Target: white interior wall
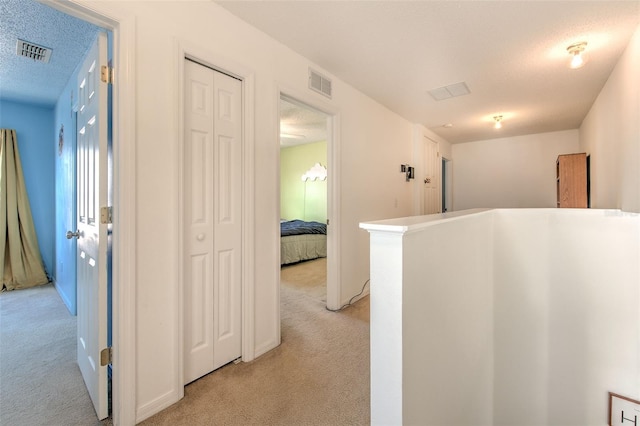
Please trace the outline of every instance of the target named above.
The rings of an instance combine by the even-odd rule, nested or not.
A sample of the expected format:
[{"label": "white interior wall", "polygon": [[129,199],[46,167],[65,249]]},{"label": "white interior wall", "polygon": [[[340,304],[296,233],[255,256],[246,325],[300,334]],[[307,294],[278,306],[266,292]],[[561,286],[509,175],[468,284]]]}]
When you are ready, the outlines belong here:
[{"label": "white interior wall", "polygon": [[[549,322],[547,313],[549,309],[549,237],[549,218],[534,211],[526,210],[515,216],[510,212],[498,212],[494,227],[494,284],[493,292],[495,296],[494,311],[495,324],[494,345],[495,382],[493,391],[494,395],[495,425],[518,425],[526,418],[530,425],[547,424],[547,402],[549,351]],[[531,259],[531,253],[540,253]],[[509,407],[513,407],[513,411],[507,411]],[[528,403],[522,405],[523,399]]]},{"label": "white interior wall", "polygon": [[[493,389],[493,267],[493,252],[492,248],[493,216],[488,212],[428,227],[418,232],[404,234],[402,284],[402,358],[403,417],[401,425],[492,425]],[[371,285],[385,286],[389,283],[378,282]],[[380,313],[373,310],[373,299],[371,317]],[[371,334],[377,333],[372,322]],[[384,268],[386,262],[378,260]]]},{"label": "white interior wall", "polygon": [[333,77],[333,101],[307,89],[308,68],[312,66],[331,78],[331,75],[211,2],[180,2],[146,1],[113,2],[77,0],[82,4],[105,16],[128,16],[135,25],[135,42],[131,48],[135,53],[136,141],[128,140],[121,143],[135,143],[136,161],[136,322],[135,326],[136,346],[136,418],[140,421],[176,401],[182,396],[180,342],[179,322],[180,238],[179,122],[182,112],[179,105],[180,82],[178,76],[180,47],[190,46],[223,64],[234,64],[254,75],[255,165],[255,239],[253,246],[255,257],[255,340],[256,356],[279,344],[278,292],[279,266],[276,257],[279,243],[278,214],[278,110],[279,88],[286,87],[315,96],[338,112],[340,124],[340,183],[341,215],[340,267],[343,302],[358,293],[369,276],[368,236],[357,227],[359,222],[373,218],[405,216],[411,214],[412,203],[411,188],[396,168],[412,154],[412,124]]},{"label": "white interior wall", "polygon": [[640,78],[640,27],[639,27],[582,124],[580,128],[580,150],[591,154],[591,188],[592,206],[596,208],[619,208],[625,211],[640,212]]},{"label": "white interior wall", "polygon": [[556,209],[552,210],[525,210],[496,210],[494,246],[495,354],[494,424],[513,425],[535,424],[556,425],[601,425],[607,417],[609,391],[637,398],[640,394],[640,324],[637,320],[640,310],[640,270],[638,266],[640,255],[640,216],[617,211]]},{"label": "white interior wall", "polygon": [[556,207],[555,163],[558,155],[579,152],[578,130],[563,131],[471,142],[452,145],[453,163],[453,206],[456,211],[472,208],[511,208]]},{"label": "white interior wall", "polygon": [[[555,209],[515,209],[446,214],[443,221],[428,216],[397,219],[361,225],[371,232],[372,275],[371,340],[377,354],[371,358],[372,402],[372,424],[414,424],[594,426],[604,424],[607,417],[609,390],[636,399],[640,398],[640,265],[640,215],[613,210]],[[403,407],[392,419],[373,409],[392,400]],[[397,387],[392,374],[402,374],[401,390]],[[396,327],[403,329],[399,348],[398,342]]]}]

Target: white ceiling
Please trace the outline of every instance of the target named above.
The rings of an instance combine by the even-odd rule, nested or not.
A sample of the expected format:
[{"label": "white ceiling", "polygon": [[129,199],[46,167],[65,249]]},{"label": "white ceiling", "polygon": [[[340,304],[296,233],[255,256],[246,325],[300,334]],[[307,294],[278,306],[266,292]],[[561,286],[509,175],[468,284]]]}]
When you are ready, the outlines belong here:
[{"label": "white ceiling", "polygon": [[[621,1],[263,1],[215,1],[231,12],[412,122],[421,124],[453,143],[578,128],[640,22],[640,0]],[[428,94],[430,90],[464,81],[472,92],[468,95],[437,101]],[[569,56],[566,49],[571,43],[587,41],[587,64],[578,70],[568,69]],[[493,129],[494,115],[503,115],[503,129]],[[452,128],[443,128],[446,123],[454,124]]]},{"label": "white ceiling", "polygon": [[323,141],[327,140],[328,125],[327,120],[328,118],[326,114],[303,105],[291,100],[280,99],[280,142],[281,147],[286,147]]}]

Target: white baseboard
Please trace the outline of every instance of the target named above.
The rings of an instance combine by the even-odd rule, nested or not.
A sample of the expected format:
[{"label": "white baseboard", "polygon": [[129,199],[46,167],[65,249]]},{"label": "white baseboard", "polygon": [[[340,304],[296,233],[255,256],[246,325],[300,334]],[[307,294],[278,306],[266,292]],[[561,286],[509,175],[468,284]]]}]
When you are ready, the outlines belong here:
[{"label": "white baseboard", "polygon": [[136,409],[136,424],[158,413],[179,401],[182,397],[181,393],[177,390],[172,390],[141,406]]}]

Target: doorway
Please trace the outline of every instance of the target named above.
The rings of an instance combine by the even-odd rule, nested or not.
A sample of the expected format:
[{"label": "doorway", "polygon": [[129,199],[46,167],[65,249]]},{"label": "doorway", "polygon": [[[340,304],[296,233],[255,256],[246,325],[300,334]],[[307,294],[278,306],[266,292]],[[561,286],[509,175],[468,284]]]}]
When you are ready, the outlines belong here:
[{"label": "doorway", "polygon": [[136,179],[136,141],[135,76],[136,72],[135,61],[131,61],[135,46],[135,20],[133,16],[119,15],[104,16],[101,12],[72,2],[52,2],[48,5],[66,14],[111,32],[110,48],[113,53],[113,71],[117,77],[110,91],[111,104],[109,121],[112,131],[110,138],[113,153],[109,163],[113,166],[112,217],[112,243],[109,248],[112,254],[111,273],[111,320],[112,326],[110,339],[112,343],[111,360],[111,404],[114,424],[134,424],[136,416],[136,351],[135,328],[130,325],[136,324],[136,285],[124,286],[120,283],[136,283],[136,231],[135,227],[136,209],[135,197]]},{"label": "doorway", "polygon": [[335,149],[334,142],[334,116],[309,102],[281,93],[279,99],[280,182],[280,251],[281,283],[289,281],[290,276],[307,277],[305,287],[329,309],[337,309],[339,305],[339,293],[338,282],[335,276],[335,249],[332,243],[337,239],[334,225],[336,221],[333,199],[337,176],[334,160]]},{"label": "doorway", "polygon": [[440,182],[441,178],[440,173],[440,158],[438,142],[437,142],[425,136],[423,137],[424,157],[423,163],[424,165],[424,175],[422,179],[423,189],[423,214],[425,215],[438,213],[442,212],[442,203],[440,197]]},{"label": "doorway", "polygon": [[[6,34],[16,35],[31,40],[32,36],[57,52],[66,52],[57,63],[35,64],[43,67],[49,75],[40,78],[41,72],[34,72],[30,81],[30,89],[52,86],[56,95],[46,100],[52,126],[57,134],[55,151],[51,151],[50,138],[45,138],[46,148],[42,152],[51,152],[51,158],[47,157],[52,172],[47,168],[34,170],[42,189],[51,188],[56,208],[43,208],[36,204],[35,208],[39,216],[48,215],[47,226],[40,228],[41,233],[51,235],[52,258],[46,265],[57,292],[72,316],[78,313],[76,330],[89,330],[80,326],[82,318],[87,311],[93,316],[95,309],[86,308],[79,284],[80,277],[76,274],[76,238],[82,233],[78,233],[76,210],[76,172],[77,168],[76,153],[77,139],[76,130],[79,93],[76,77],[88,44],[99,35],[104,37],[103,60],[107,57],[106,33],[111,30],[98,23],[94,15],[93,23],[83,19],[80,12],[71,14],[65,7],[51,7],[56,5],[30,1],[21,5],[20,10],[10,10],[12,21],[29,23],[17,29],[6,27]],[[104,380],[98,386],[104,391],[105,403],[98,411],[99,419],[107,416],[106,394],[110,388],[106,380],[106,365],[111,363],[105,358],[100,363],[98,354],[91,351],[91,362],[102,367]],[[107,349],[107,299],[105,294],[100,314],[105,331],[99,340],[105,344],[99,349]],[[106,280],[111,278],[110,262],[104,262],[93,269],[103,272],[105,286],[101,287],[106,294]],[[64,37],[66,33],[55,30],[59,27],[74,27],[75,31],[73,40]],[[33,102],[28,90],[20,93],[20,101],[30,107]],[[95,93],[99,91],[93,80],[87,80],[87,92]],[[89,332],[80,335],[82,344],[97,335]],[[112,206],[112,202],[104,203],[96,197],[96,203],[103,207]],[[90,255],[85,257],[92,268],[96,260]],[[98,129],[97,120],[91,120],[92,129]],[[80,359],[74,347],[73,356],[79,364]],[[91,218],[91,222],[100,222],[99,215]],[[41,124],[33,120],[29,127],[36,127]],[[106,160],[107,152],[100,152],[100,156]],[[101,242],[102,248],[108,244],[105,238]],[[101,101],[107,106],[107,97],[102,97]],[[40,246],[48,253],[48,244]],[[102,125],[106,128],[107,114]],[[99,65],[108,65],[106,59]],[[54,76],[63,76],[62,82]],[[107,132],[103,132],[105,144]],[[95,164],[93,157],[90,164]],[[59,64],[66,63],[66,67]]]},{"label": "doorway", "polygon": [[451,183],[452,178],[451,161],[444,157],[442,157],[441,168],[441,183],[442,205],[442,214],[452,210],[452,187]]}]

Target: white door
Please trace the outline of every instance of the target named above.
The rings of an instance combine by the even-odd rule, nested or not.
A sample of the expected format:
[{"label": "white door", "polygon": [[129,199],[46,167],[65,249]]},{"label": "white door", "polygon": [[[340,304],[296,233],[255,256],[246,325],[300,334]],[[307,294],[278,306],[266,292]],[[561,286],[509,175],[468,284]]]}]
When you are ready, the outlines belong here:
[{"label": "white door", "polygon": [[437,142],[431,140],[425,137],[424,140],[424,175],[422,181],[424,186],[423,190],[424,198],[424,209],[423,214],[431,214],[440,212],[441,201],[439,197],[439,167],[440,161]]},{"label": "white door", "polygon": [[192,381],[240,357],[241,353],[241,317],[242,167],[241,158],[242,148],[241,81],[185,59],[185,68],[184,207],[184,233],[185,257],[184,261],[185,327],[185,384]]},{"label": "white door", "polygon": [[107,84],[101,81],[101,65],[107,65],[107,41],[106,34],[100,33],[84,61],[78,77],[77,192],[77,337],[77,361],[99,419],[108,417],[107,365],[101,363],[100,352],[107,347],[107,265],[106,237],[107,225],[100,223],[100,206],[106,206],[107,193]]}]

